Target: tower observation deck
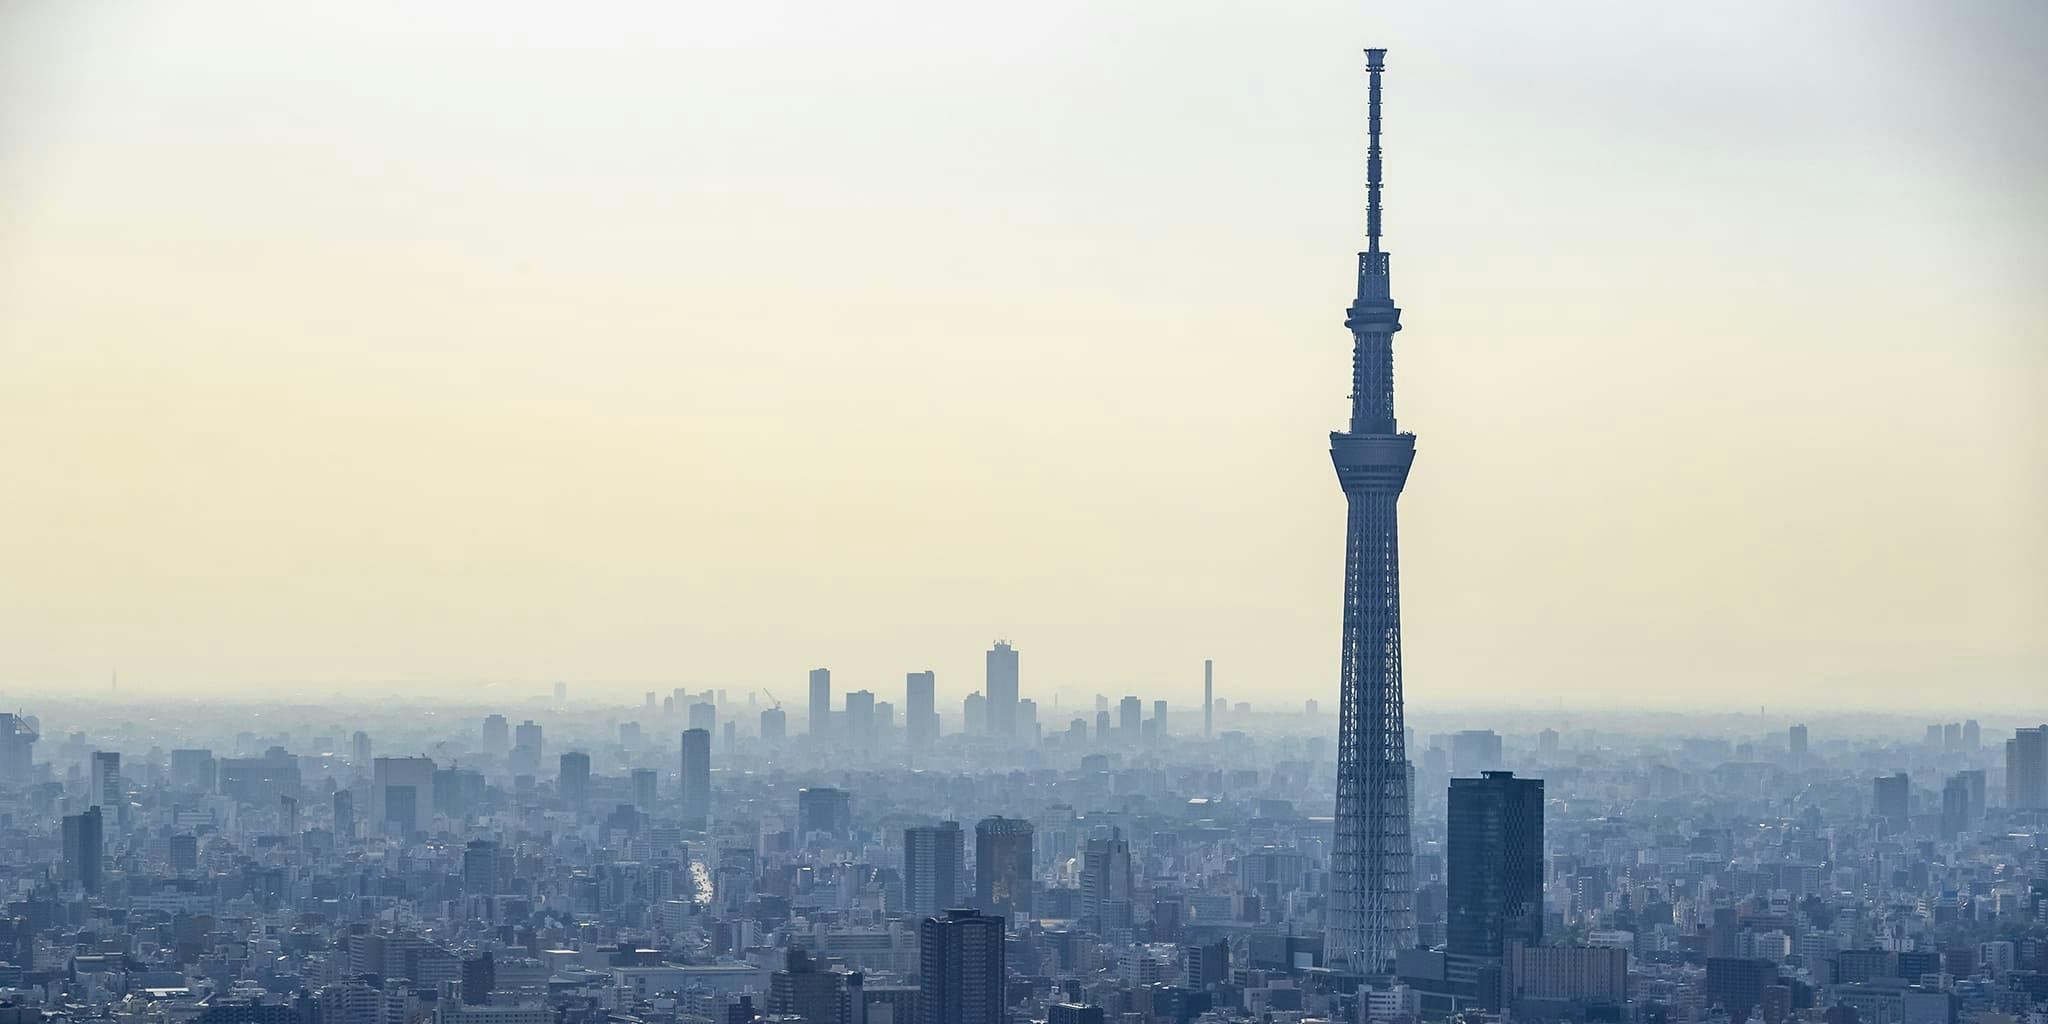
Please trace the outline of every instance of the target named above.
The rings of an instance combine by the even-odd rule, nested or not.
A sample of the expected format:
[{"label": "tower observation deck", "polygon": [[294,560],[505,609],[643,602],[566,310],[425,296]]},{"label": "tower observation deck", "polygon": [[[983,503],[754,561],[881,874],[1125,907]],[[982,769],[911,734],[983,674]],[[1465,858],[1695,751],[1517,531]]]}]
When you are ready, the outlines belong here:
[{"label": "tower observation deck", "polygon": [[1356,296],[1344,323],[1354,336],[1350,428],[1330,434],[1331,456],[1348,508],[1343,593],[1338,770],[1325,961],[1332,968],[1373,975],[1389,969],[1397,949],[1414,944],[1412,861],[1402,687],[1397,504],[1414,458],[1415,438],[1397,430],[1393,404],[1392,337],[1400,328],[1400,312],[1390,298],[1389,255],[1381,249],[1381,101],[1385,50],[1368,48],[1367,250],[1359,254]]}]

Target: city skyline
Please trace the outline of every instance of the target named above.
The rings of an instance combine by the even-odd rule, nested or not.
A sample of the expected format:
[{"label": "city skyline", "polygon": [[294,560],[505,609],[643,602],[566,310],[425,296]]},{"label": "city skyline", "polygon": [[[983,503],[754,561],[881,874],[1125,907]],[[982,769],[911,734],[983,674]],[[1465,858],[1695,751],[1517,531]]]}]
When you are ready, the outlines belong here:
[{"label": "city skyline", "polygon": [[[1282,19],[1221,11],[1163,29],[1142,14],[1056,6],[1015,32],[938,11],[915,41],[856,13],[814,30],[736,11],[711,25],[642,12],[568,25],[531,10],[480,36],[431,19],[400,43],[362,12],[301,23],[232,4],[179,18],[27,4],[7,9],[0,105],[19,156],[0,168],[0,411],[11,497],[0,505],[0,694],[100,689],[169,694],[520,692],[561,679],[620,698],[669,682],[789,691],[811,666],[881,694],[907,671],[934,670],[942,705],[977,687],[988,641],[1016,641],[1029,694],[1145,693],[1192,705],[1202,658],[1216,659],[1219,692],[1334,705],[1329,471],[1310,450],[1344,408],[1328,301],[1363,224],[1356,45],[1395,48],[1411,91],[1391,194],[1415,336],[1403,372],[1456,385],[1411,394],[1404,416],[1432,426],[1426,476],[1407,495],[1405,652],[1422,702],[1822,707],[1852,692],[1871,709],[1929,707],[1957,687],[2018,713],[2048,670],[2041,326],[2041,199],[2026,183],[2044,148],[2023,103],[2044,73],[2021,49],[2041,15],[1974,8],[1941,21],[1902,5],[1772,11],[1771,20],[1588,7],[1595,19],[1305,8]],[[1868,500],[1899,460],[1946,469],[1939,481]]]}]

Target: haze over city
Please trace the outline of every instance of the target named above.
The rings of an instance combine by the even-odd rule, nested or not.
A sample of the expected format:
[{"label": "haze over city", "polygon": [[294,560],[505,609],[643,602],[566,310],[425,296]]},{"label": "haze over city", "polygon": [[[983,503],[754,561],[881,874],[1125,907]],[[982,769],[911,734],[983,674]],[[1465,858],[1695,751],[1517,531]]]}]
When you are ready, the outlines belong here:
[{"label": "haze over city", "polygon": [[1420,431],[1418,474],[1402,501],[1408,673],[1418,702],[1923,707],[1949,691],[2022,711],[2048,671],[2048,404],[2044,404],[2041,11],[2030,5],[1835,4],[1676,9],[1307,5],[1038,6],[1029,14],[945,5],[686,6],[354,5],[310,12],[249,3],[129,11],[18,3],[0,14],[0,475],[0,693],[120,686],[132,694],[400,693],[461,698],[481,682],[538,694],[555,678],[625,699],[649,685],[783,686],[816,663],[876,683],[928,666],[957,700],[992,638],[1018,642],[1042,686],[1070,697],[1125,687],[1190,696],[1202,657],[1274,697],[1332,699],[1342,503],[1321,446],[1344,416],[1346,255],[1362,245],[1361,76],[1333,53],[1368,37],[1399,54],[1403,105],[1389,115],[1388,243],[1400,253],[1402,428]]}]

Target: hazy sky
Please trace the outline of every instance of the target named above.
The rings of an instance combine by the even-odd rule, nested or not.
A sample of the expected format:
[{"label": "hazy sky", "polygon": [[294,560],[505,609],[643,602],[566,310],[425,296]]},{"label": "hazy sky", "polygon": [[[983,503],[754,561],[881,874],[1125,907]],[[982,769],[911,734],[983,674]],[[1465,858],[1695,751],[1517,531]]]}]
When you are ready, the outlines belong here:
[{"label": "hazy sky", "polygon": [[807,667],[898,700],[904,671],[933,668],[949,700],[981,685],[981,651],[1000,636],[1021,648],[1026,695],[1196,697],[1206,656],[1226,697],[1334,701],[1344,515],[1325,436],[1346,420],[1352,252],[1362,245],[1364,45],[1389,47],[1387,235],[1406,329],[1396,341],[1398,413],[1421,451],[1401,507],[1409,703],[1424,708],[1483,703],[2039,707],[2048,688],[2048,10],[2039,4],[715,3],[77,4],[0,3],[0,692],[101,686],[115,669],[126,692],[470,692],[483,679],[517,692],[712,684],[797,698]]}]

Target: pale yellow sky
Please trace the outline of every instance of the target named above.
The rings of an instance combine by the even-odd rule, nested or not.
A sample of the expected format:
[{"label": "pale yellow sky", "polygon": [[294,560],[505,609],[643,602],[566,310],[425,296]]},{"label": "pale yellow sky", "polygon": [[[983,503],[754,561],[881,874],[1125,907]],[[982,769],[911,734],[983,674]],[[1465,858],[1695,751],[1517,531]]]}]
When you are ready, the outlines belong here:
[{"label": "pale yellow sky", "polygon": [[2025,4],[1462,5],[1139,3],[89,5],[15,2],[0,14],[0,694],[98,684],[118,668],[129,692],[467,692],[475,679],[636,692],[656,683],[798,690],[805,668],[829,664],[841,686],[898,695],[904,671],[933,667],[949,700],[980,685],[981,651],[1002,636],[1022,650],[1026,695],[1128,693],[1190,700],[1210,656],[1225,696],[1333,699],[1343,518],[1325,439],[1346,417],[1350,253],[1362,243],[1362,46],[1388,46],[1388,240],[1406,329],[1397,341],[1398,410],[1421,450],[1401,511],[1410,706],[1657,703],[2026,709],[2048,685],[2048,336],[2042,7]]}]

